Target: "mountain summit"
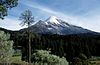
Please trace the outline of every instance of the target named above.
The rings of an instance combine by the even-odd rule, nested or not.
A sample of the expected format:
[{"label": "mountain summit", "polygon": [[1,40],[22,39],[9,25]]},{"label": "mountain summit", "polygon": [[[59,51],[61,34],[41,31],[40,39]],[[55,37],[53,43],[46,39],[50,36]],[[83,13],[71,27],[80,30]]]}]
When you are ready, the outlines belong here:
[{"label": "mountain summit", "polygon": [[76,34],[90,33],[95,33],[92,31],[88,30],[81,27],[70,24],[54,16],[52,16],[47,19],[43,21],[41,21],[41,20],[34,25],[29,28],[31,31],[41,34],[56,34],[63,35]]},{"label": "mountain summit", "polygon": [[56,16],[52,16],[48,18],[45,22],[47,25],[48,23],[55,24],[60,24],[60,22],[59,22],[57,17]]}]

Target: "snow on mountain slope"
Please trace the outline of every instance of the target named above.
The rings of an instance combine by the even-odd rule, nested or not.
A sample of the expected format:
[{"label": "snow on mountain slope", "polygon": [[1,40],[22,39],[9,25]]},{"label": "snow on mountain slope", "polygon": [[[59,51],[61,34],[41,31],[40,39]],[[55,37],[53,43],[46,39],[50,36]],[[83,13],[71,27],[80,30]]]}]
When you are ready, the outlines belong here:
[{"label": "snow on mountain slope", "polygon": [[45,22],[46,23],[56,24],[60,24],[60,22],[58,21],[56,16],[52,16],[48,18]]},{"label": "snow on mountain slope", "polygon": [[34,32],[36,32],[42,34],[55,34],[64,35],[75,34],[88,33],[92,33],[92,31],[85,29],[84,28],[73,25],[69,24],[66,22],[54,16],[52,16],[50,17],[44,21],[41,21],[41,20],[34,25],[30,27],[30,30]]}]

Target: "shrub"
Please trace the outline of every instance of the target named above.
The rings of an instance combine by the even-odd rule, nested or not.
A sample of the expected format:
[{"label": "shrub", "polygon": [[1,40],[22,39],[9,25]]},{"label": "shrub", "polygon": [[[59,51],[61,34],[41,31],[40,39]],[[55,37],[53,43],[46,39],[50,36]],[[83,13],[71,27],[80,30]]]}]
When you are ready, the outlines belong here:
[{"label": "shrub", "polygon": [[35,62],[47,63],[55,65],[54,64],[64,65],[68,65],[68,63],[64,57],[60,58],[61,57],[51,54],[50,55],[50,51],[42,50],[35,50],[37,51],[33,54],[33,58]]}]

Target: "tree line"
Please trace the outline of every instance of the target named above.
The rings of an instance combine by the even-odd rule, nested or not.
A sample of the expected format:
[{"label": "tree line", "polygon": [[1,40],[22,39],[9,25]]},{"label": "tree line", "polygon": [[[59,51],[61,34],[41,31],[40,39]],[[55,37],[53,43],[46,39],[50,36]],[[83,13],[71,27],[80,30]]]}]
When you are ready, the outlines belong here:
[{"label": "tree line", "polygon": [[[99,49],[100,43],[100,36],[94,36],[96,35],[92,36],[94,35],[90,36],[86,36],[82,35],[83,36],[79,35],[65,35],[67,36],[59,35],[42,35],[42,34],[40,35],[35,33],[31,33],[31,46],[32,52],[30,53],[34,53],[34,50],[39,49],[41,49],[51,51],[51,53],[61,57],[65,57],[68,61],[73,61],[74,56],[75,57],[77,57],[82,53],[84,54],[88,57],[86,58],[90,58],[92,56],[98,56],[100,55],[99,51],[100,47]],[[15,43],[14,44],[15,49],[17,49],[19,45],[20,46],[22,47],[20,48],[22,51],[22,60],[24,60],[28,61],[27,59],[29,55],[28,52],[29,52],[28,47],[29,47],[27,43],[28,43],[28,37],[27,33],[22,34],[22,32],[18,32],[18,33],[12,35],[12,39],[13,39]]]}]

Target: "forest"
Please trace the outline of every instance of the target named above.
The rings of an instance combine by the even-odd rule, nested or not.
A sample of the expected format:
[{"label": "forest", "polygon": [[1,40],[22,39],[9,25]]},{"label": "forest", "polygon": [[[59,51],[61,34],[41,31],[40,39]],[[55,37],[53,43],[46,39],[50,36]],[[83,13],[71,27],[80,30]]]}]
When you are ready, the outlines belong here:
[{"label": "forest", "polygon": [[[44,34],[40,34],[32,33],[31,31],[31,37],[32,53],[36,52],[34,51],[38,49],[41,50],[46,50],[51,51],[52,54],[62,57],[65,57],[69,62],[73,62],[73,58],[75,57],[79,57],[81,53],[82,54],[85,54],[88,59],[92,57],[93,56],[100,56],[100,51],[99,53],[100,45],[100,35],[92,35],[86,34],[66,35],[59,35],[55,34],[55,35]],[[4,32],[9,32],[11,35],[11,40],[15,41],[14,42],[14,49],[20,49],[22,52],[22,60],[27,61],[28,61],[28,52],[29,52],[27,48],[28,48],[28,37],[27,32],[17,31],[7,31],[7,30]],[[31,60],[34,61],[34,59]]]}]

